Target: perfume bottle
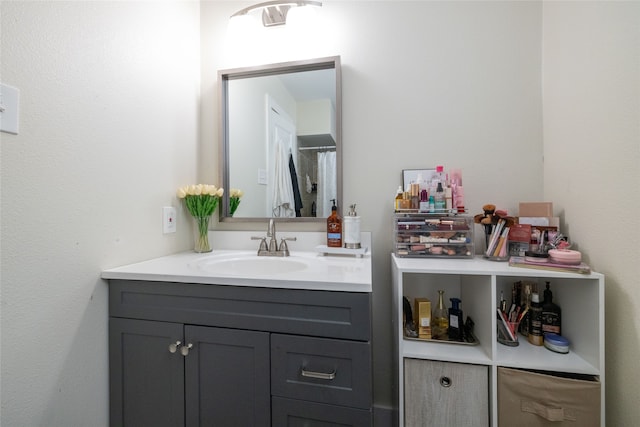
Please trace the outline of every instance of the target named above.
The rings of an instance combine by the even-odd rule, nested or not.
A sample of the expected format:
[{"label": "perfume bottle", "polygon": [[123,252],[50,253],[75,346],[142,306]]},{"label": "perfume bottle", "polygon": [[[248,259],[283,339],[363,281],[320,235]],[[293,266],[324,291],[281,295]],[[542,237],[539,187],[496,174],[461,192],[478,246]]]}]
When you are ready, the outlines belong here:
[{"label": "perfume bottle", "polygon": [[458,298],[450,298],[452,305],[449,309],[448,313],[449,315],[449,320],[448,335],[450,340],[462,341],[464,337],[463,336],[463,328],[464,324],[463,317],[463,312],[460,308],[460,304],[462,301]]},{"label": "perfume bottle", "polygon": [[448,311],[444,305],[444,290],[438,290],[439,296],[437,305],[432,314],[433,324],[432,329],[433,339],[447,339],[448,328],[449,324],[448,317]]}]

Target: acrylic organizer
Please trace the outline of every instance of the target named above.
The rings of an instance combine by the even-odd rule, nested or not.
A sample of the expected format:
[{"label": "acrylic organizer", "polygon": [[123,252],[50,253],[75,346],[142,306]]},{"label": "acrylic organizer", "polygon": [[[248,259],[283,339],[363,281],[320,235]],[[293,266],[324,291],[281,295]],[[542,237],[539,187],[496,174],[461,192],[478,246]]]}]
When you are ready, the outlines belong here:
[{"label": "acrylic organizer", "polygon": [[474,222],[472,217],[451,213],[408,213],[396,212],[394,218],[395,254],[399,257],[434,258],[473,258],[474,254]]}]

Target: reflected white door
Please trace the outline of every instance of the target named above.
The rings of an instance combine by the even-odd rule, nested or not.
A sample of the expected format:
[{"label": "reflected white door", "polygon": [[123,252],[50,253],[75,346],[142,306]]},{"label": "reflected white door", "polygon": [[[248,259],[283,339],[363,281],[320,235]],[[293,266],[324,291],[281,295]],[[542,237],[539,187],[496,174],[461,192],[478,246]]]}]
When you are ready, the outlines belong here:
[{"label": "reflected white door", "polygon": [[[287,154],[287,166],[288,164],[288,154],[293,152],[293,158],[296,171],[298,170],[297,159],[297,143],[295,123],[287,113],[275,102],[271,96],[267,94],[266,104],[267,114],[267,160],[266,168],[268,180],[267,181],[267,200],[265,217],[274,217],[273,195],[276,190],[274,183],[274,171],[276,148],[276,142],[281,141]],[[291,210],[293,214],[283,214],[279,216],[295,216],[294,200],[291,200]]]}]

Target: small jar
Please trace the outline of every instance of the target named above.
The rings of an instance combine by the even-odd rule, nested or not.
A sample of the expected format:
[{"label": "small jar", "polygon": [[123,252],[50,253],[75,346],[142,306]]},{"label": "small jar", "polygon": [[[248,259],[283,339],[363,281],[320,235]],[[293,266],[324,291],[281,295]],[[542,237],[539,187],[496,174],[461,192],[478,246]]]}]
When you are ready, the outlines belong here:
[{"label": "small jar", "polygon": [[560,335],[551,333],[546,333],[548,334],[544,334],[544,346],[548,349],[554,352],[558,353],[565,354],[569,353],[569,341],[565,338]]}]

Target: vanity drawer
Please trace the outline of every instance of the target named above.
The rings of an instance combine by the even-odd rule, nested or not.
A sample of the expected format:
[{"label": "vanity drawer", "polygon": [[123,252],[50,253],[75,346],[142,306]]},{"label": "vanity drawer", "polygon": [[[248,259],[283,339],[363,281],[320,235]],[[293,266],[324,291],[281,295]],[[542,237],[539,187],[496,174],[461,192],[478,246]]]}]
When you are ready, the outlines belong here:
[{"label": "vanity drawer", "polygon": [[333,405],[290,399],[277,397],[272,397],[272,426],[285,427],[321,427],[332,426],[355,427],[372,427],[372,411],[361,409],[344,407]]},{"label": "vanity drawer", "polygon": [[360,342],[276,334],[271,335],[271,395],[337,405],[370,409],[372,402],[371,349],[369,342]]},{"label": "vanity drawer", "polygon": [[225,327],[261,331],[369,341],[371,333],[370,314],[370,293],[365,293],[252,287],[126,280],[109,280],[109,315],[117,317],[164,321],[207,326]]}]

